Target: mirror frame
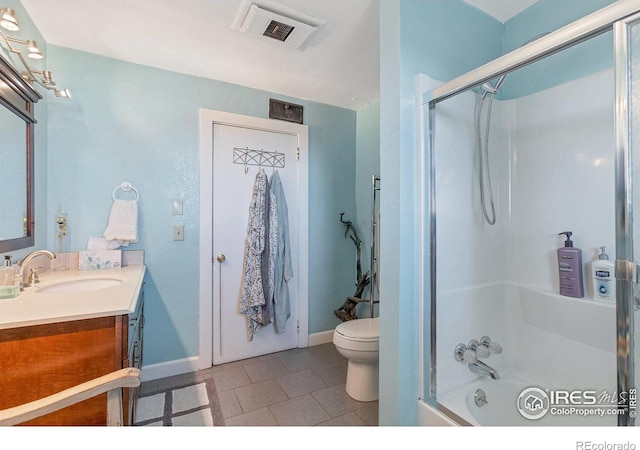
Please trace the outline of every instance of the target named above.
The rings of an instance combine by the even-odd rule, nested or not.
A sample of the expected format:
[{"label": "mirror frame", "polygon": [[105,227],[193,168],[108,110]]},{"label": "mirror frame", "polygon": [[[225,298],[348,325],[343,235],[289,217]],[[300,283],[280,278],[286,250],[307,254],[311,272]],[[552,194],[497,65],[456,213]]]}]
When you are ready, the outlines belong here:
[{"label": "mirror frame", "polygon": [[26,178],[26,192],[27,206],[25,230],[25,236],[12,239],[0,240],[0,253],[34,246],[34,130],[36,122],[34,114],[34,103],[43,98],[20,74],[4,56],[0,54],[0,107],[5,107],[25,121],[26,127],[26,147],[25,152],[27,173]]}]

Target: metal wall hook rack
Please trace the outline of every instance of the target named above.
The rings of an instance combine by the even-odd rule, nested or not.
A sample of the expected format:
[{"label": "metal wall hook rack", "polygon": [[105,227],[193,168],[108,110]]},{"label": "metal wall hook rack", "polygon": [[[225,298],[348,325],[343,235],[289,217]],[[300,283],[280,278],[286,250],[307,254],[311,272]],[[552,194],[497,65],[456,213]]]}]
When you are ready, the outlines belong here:
[{"label": "metal wall hook rack", "polygon": [[245,166],[245,173],[248,173],[248,165],[264,167],[263,166],[275,168],[285,168],[285,154],[283,153],[260,150],[245,148],[236,148],[233,149],[233,163],[240,164]]}]

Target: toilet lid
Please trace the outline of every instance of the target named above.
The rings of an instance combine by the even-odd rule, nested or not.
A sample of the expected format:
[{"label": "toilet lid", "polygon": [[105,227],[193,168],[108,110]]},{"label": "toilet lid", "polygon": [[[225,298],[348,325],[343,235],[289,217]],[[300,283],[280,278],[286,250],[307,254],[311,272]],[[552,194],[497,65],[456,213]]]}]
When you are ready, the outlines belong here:
[{"label": "toilet lid", "polygon": [[336,332],[348,338],[366,340],[368,339],[373,340],[379,340],[379,318],[369,318],[367,319],[357,319],[344,322],[336,327]]}]

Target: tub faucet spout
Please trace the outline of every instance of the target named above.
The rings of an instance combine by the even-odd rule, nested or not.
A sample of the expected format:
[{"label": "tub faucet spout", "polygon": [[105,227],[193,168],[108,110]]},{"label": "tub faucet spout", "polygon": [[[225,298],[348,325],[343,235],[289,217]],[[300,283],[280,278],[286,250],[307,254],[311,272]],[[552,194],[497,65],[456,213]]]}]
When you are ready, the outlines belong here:
[{"label": "tub faucet spout", "polygon": [[494,369],[481,361],[476,361],[476,362],[468,364],[469,369],[473,372],[482,374],[490,376],[494,380],[499,380],[500,378],[499,373]]}]

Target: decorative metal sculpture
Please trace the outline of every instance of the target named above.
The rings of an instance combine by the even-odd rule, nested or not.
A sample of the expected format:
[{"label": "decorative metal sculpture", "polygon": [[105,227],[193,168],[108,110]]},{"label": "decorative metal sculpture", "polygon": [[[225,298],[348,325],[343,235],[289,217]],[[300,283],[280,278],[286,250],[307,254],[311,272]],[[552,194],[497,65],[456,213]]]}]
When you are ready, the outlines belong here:
[{"label": "decorative metal sculpture", "polygon": [[348,236],[356,246],[356,287],[354,295],[348,297],[340,308],[333,312],[342,322],[357,319],[356,306],[362,302],[369,302],[368,298],[363,300],[362,296],[365,289],[370,283],[370,272],[362,274],[361,261],[361,241],[356,230],[351,221],[342,220],[345,213],[340,213],[340,222],[345,225],[345,240]]}]

